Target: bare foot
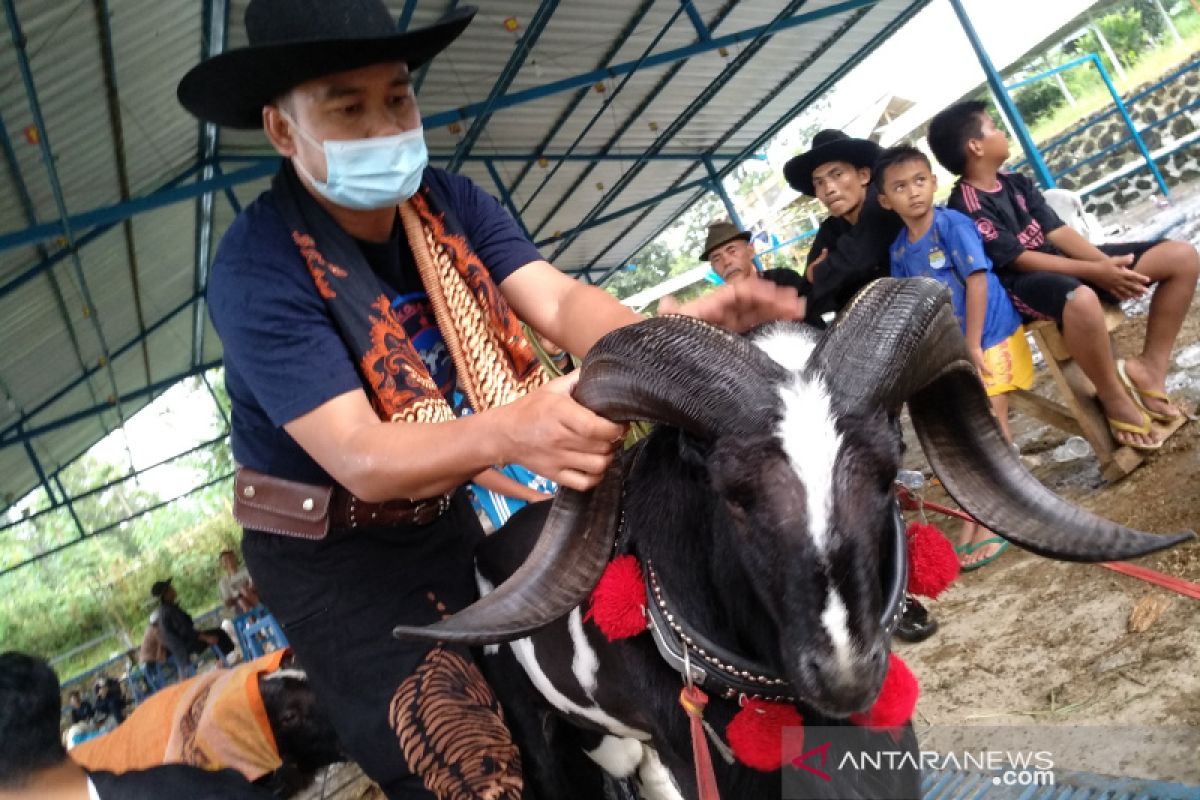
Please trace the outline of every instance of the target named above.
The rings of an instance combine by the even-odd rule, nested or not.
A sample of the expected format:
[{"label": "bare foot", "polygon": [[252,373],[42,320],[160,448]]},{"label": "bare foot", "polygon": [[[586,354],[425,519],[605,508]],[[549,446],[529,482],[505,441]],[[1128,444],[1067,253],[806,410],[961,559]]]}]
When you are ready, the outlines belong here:
[{"label": "bare foot", "polygon": [[1141,402],[1153,413],[1173,418],[1181,416],[1183,412],[1170,401],[1144,394],[1146,390],[1160,392],[1165,394],[1165,375],[1156,375],[1150,370],[1137,358],[1125,359],[1125,370],[1130,380],[1139,391]]}]

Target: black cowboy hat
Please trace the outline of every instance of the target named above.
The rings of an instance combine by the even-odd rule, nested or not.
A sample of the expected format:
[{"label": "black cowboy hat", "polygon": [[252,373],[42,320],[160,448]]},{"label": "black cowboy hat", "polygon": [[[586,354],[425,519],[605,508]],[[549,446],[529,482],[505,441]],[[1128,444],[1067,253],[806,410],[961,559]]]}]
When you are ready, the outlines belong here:
[{"label": "black cowboy hat", "polygon": [[301,83],[335,73],[390,61],[404,61],[411,71],[430,60],[461,34],[478,9],[465,5],[431,26],[402,33],[382,0],[251,0],[244,15],[249,46],[223,53],[198,64],[183,77],[177,88],[178,101],[199,119],[235,128],[259,128],[262,107]]},{"label": "black cowboy hat", "polygon": [[707,261],[712,250],[726,243],[739,238],[749,242],[752,237],[750,232],[741,230],[731,222],[724,220],[720,220],[710,224],[704,248],[700,258]]},{"label": "black cowboy hat", "polygon": [[838,130],[829,129],[818,132],[813,138],[811,149],[789,160],[783,167],[785,179],[792,188],[806,195],[816,196],[811,173],[821,165],[837,161],[846,162],[858,167],[871,168],[882,152],[882,147],[868,140],[853,138]]}]

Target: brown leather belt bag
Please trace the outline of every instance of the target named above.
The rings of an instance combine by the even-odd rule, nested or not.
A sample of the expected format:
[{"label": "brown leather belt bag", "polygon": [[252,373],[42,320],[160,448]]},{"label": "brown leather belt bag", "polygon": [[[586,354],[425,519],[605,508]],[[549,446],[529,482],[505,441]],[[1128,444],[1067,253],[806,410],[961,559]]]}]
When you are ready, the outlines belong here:
[{"label": "brown leather belt bag", "polygon": [[242,526],[249,529],[313,540],[323,539],[333,530],[410,525],[427,525],[439,518],[449,506],[451,493],[422,500],[394,500],[376,504],[363,501],[339,486],[318,486],[274,477],[240,466],[235,472],[233,515]]}]

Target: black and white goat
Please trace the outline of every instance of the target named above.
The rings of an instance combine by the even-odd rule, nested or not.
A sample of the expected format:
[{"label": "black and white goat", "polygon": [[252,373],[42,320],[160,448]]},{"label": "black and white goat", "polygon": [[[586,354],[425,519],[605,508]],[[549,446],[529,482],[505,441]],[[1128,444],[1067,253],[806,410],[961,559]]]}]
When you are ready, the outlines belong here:
[{"label": "black and white goat", "polygon": [[[585,361],[575,397],[611,420],[649,419],[661,426],[615,464],[590,494],[561,490],[550,508],[531,506],[485,543],[477,559],[486,596],[460,613],[429,628],[397,628],[399,636],[480,644],[509,643],[496,657],[513,669],[491,673],[525,751],[529,796],[586,797],[583,775],[562,776],[547,738],[577,743],[610,774],[634,777],[644,798],[696,798],[697,792],[688,724],[678,704],[682,672],[689,668],[713,697],[705,717],[720,732],[738,709],[737,695],[791,696],[808,726],[840,724],[873,704],[887,670],[891,627],[904,587],[904,536],[891,492],[903,450],[896,416],[906,401],[925,454],[950,494],[987,526],[1034,553],[1065,560],[1100,561],[1134,557],[1177,544],[1191,534],[1163,537],[1131,531],[1070,505],[1041,486],[1004,443],[969,358],[944,289],[930,280],[880,281],[867,288],[823,336],[801,325],[778,324],[746,339],[686,318],[652,319],[601,339]],[[613,554],[635,553],[647,571],[653,635],[609,642],[581,615],[581,607]],[[840,773],[836,782],[806,788],[811,797],[917,796],[917,774],[913,769],[886,786],[874,783],[880,776]],[[714,759],[722,797],[779,798],[782,773],[764,773]],[[910,727],[899,746],[916,749]]]}]

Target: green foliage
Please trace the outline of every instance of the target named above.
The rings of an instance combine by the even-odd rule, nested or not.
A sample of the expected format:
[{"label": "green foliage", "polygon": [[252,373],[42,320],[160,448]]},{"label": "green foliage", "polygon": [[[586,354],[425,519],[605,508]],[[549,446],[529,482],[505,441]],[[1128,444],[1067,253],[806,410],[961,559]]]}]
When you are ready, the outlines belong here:
[{"label": "green foliage", "polygon": [[1046,79],[1024,87],[1015,94],[1014,101],[1023,119],[1030,124],[1047,116],[1067,102],[1065,97],[1055,81]]},{"label": "green foliage", "polygon": [[[60,545],[62,550],[0,577],[0,649],[14,649],[51,658],[99,638],[103,641],[55,664],[64,679],[105,660],[129,646],[139,645],[153,601],[148,590],[155,580],[172,576],[183,607],[196,615],[218,605],[219,551],[239,547],[240,531],[229,510],[231,479],[226,479],[149,512],[134,516],[164,500],[139,479],[127,478],[118,466],[85,455],[60,473],[62,488],[77,499],[95,487],[113,484],[73,502],[70,510],[62,509],[22,521],[0,533],[0,569],[8,568]],[[206,483],[230,472],[232,459],[225,441],[176,460],[170,468],[180,470],[181,487]],[[89,536],[81,541],[75,517]],[[222,384],[212,387],[227,402]]]}]

